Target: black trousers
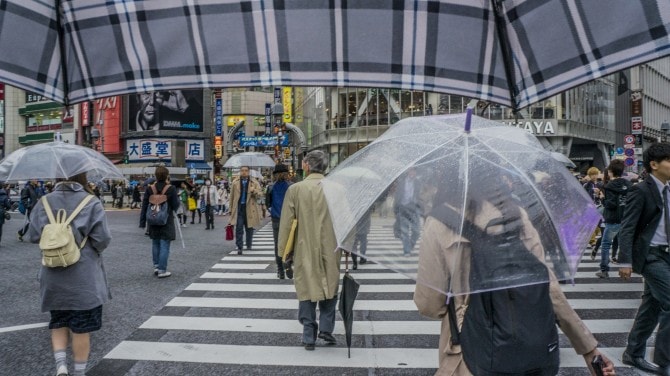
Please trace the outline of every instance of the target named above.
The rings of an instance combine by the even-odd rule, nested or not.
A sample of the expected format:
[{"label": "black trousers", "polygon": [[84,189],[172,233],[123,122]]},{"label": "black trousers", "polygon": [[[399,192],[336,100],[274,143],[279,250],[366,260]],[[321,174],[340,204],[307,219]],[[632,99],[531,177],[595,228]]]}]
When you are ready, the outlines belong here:
[{"label": "black trousers", "polygon": [[[18,232],[18,233],[20,236],[24,236],[26,234],[28,230],[30,225],[30,221],[26,219],[25,224]],[[26,209],[26,215],[25,213],[26,218],[29,218],[31,213],[32,209]]]},{"label": "black trousers", "polygon": [[235,233],[236,243],[237,249],[243,249],[244,244],[244,236],[246,233],[246,243],[247,249],[251,249],[254,229],[247,227],[246,205],[238,205],[237,218],[235,229]]},{"label": "black trousers", "polygon": [[214,223],[213,208],[211,204],[207,204],[205,207],[205,213],[206,227],[209,228],[214,228]]},{"label": "black trousers", "polygon": [[284,275],[284,271],[282,257],[279,256],[278,251],[278,236],[280,220],[281,219],[272,217],[272,224],[274,243],[274,252],[279,275]]},{"label": "black trousers", "polygon": [[201,223],[202,215],[202,214],[199,209],[198,209],[191,211],[192,215],[191,223],[193,224],[194,222],[196,212],[198,215],[199,223]]},{"label": "black trousers", "polygon": [[663,367],[670,367],[670,254],[654,250],[650,250],[643,273],[644,281],[644,290],[641,304],[639,308],[632,328],[629,334],[626,351],[633,357],[644,357],[648,340],[658,323],[659,327],[656,335],[654,362]]}]

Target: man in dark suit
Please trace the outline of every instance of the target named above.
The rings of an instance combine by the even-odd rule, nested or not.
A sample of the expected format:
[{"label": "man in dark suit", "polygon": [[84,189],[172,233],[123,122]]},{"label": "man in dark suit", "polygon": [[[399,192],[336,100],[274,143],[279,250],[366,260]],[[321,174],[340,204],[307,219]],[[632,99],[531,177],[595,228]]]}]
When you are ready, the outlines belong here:
[{"label": "man in dark suit", "polygon": [[[619,258],[620,264],[619,275],[626,280],[630,279],[631,270],[644,276],[644,290],[641,303],[628,339],[627,347],[623,355],[623,363],[655,374],[670,376],[670,255],[669,251],[670,237],[670,194],[668,184],[670,177],[670,143],[654,143],[646,150],[643,157],[645,170],[650,174],[645,180],[632,188],[628,196],[619,236],[620,254]],[[647,341],[658,323],[659,327],[656,337],[654,360],[658,365],[647,362],[644,358]]]}]

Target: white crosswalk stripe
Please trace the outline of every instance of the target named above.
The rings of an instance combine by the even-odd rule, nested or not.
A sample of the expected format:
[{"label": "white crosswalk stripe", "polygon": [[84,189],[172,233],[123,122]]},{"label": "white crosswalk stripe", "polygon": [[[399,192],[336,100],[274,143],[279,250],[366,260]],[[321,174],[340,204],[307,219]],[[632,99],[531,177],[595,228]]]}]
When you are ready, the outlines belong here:
[{"label": "white crosswalk stripe", "polygon": [[[298,304],[291,281],[277,279],[275,267],[271,226],[267,225],[255,234],[252,250],[238,256],[235,251],[226,255],[176,297],[170,299],[162,310],[142,324],[134,334],[107,354],[101,365],[105,366],[114,361],[161,362],[176,362],[196,365],[200,363],[250,368],[249,373],[271,374],[280,367],[291,367],[293,374],[313,375],[325,367],[335,374],[344,372],[343,367],[373,370],[403,370],[404,374],[431,375],[437,366],[440,323],[420,316],[412,299],[414,284],[412,279],[374,263],[361,264],[351,275],[362,284],[355,305],[354,338],[351,359],[347,359],[342,322],[338,320],[335,330],[339,343],[338,347],[322,348],[317,344],[317,351],[307,353],[300,344],[302,325],[296,320]],[[599,262],[584,256],[574,283],[562,285],[568,300],[600,342],[602,351],[624,370],[620,360],[643,287],[640,277],[629,283],[622,283],[618,278],[602,279],[595,277]],[[561,375],[586,374],[584,360],[570,348],[569,341],[561,340]],[[385,248],[398,243],[387,240],[394,235],[389,228],[373,226],[369,237],[368,256],[392,254]],[[398,248],[394,262],[415,267],[418,254],[404,257]],[[616,265],[612,265],[612,275],[616,275]]]}]

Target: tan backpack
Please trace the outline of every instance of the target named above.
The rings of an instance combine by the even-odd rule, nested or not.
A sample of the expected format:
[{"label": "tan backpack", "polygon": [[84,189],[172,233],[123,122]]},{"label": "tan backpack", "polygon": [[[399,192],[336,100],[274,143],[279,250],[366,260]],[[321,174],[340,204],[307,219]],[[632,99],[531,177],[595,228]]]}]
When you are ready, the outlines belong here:
[{"label": "tan backpack", "polygon": [[49,267],[66,267],[75,263],[79,260],[81,253],[80,251],[85,245],[87,237],[85,237],[80,245],[77,244],[70,223],[94,196],[92,195],[87,195],[66,219],[67,214],[64,209],[59,209],[55,218],[45,195],[41,200],[49,220],[49,223],[44,226],[40,240],[39,245],[42,252],[42,265]]}]

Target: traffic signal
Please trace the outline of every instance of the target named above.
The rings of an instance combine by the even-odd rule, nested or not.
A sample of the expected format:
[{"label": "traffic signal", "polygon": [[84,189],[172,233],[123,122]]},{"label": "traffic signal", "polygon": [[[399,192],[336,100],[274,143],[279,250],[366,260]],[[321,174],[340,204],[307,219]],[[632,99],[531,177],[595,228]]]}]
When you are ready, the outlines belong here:
[{"label": "traffic signal", "polygon": [[128,152],[125,152],[124,155],[123,162],[124,164],[128,164],[129,162],[129,157]]}]

